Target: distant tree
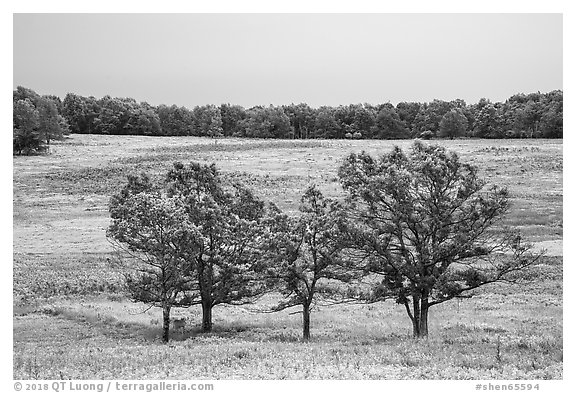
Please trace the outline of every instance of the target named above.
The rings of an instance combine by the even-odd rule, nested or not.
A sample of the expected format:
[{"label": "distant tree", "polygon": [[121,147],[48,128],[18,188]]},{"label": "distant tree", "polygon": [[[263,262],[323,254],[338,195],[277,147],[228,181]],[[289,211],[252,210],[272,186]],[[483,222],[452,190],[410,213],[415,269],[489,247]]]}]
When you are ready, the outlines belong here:
[{"label": "distant tree", "polygon": [[179,107],[175,105],[170,106],[160,105],[155,109],[160,124],[161,134],[164,135],[183,136],[192,134],[192,129],[194,126],[194,116],[191,110],[184,107]]},{"label": "distant tree", "polygon": [[145,102],[138,104],[134,103],[129,112],[129,116],[125,125],[124,126],[125,133],[133,135],[139,135],[156,136],[161,135],[161,129],[159,116],[151,106]]},{"label": "distant tree", "polygon": [[259,107],[254,107],[247,111],[247,117],[241,122],[241,126],[243,129],[243,135],[248,137],[259,138],[292,138],[292,131],[290,125],[290,120],[281,107],[270,106],[265,108]]},{"label": "distant tree", "polygon": [[37,152],[43,151],[45,147],[45,141],[42,134],[39,129],[40,125],[40,116],[38,111],[30,100],[26,98],[13,101],[13,153],[19,155],[23,154],[28,155]]},{"label": "distant tree", "polygon": [[59,119],[58,111],[56,106],[53,101],[41,98],[37,99],[37,106],[39,114],[39,129],[41,132],[46,143],[49,145],[52,139],[62,139],[64,130],[61,129]]},{"label": "distant tree", "polygon": [[195,124],[195,130],[194,135],[211,137],[213,138],[223,136],[222,120],[220,108],[213,105],[206,105],[204,106],[198,106],[193,109]]},{"label": "distant tree", "polygon": [[554,90],[544,95],[543,98],[545,108],[542,115],[541,122],[541,128],[543,136],[547,138],[563,138],[563,92],[560,90]]},{"label": "distant tree", "polygon": [[[19,86],[13,93],[13,102],[25,101],[33,107],[37,113],[37,123],[35,126],[35,133],[39,133],[43,139],[45,144],[49,145],[52,139],[60,139],[69,132],[68,126],[65,120],[60,116],[58,106],[59,102],[59,98],[55,96],[40,96],[34,91],[30,89]],[[20,129],[18,139],[22,140],[32,136],[29,128],[16,127]],[[21,120],[25,112],[20,112],[19,119]],[[31,116],[36,117],[36,114],[28,112]],[[38,147],[31,150],[38,151]],[[20,110],[24,110],[24,107],[19,107]],[[24,137],[25,133],[29,137]],[[24,132],[25,128],[29,131]]]},{"label": "distant tree", "polygon": [[404,122],[405,125],[414,137],[414,124],[416,116],[420,109],[421,104],[416,102],[399,102],[395,108],[400,120],[400,121]]},{"label": "distant tree", "polygon": [[42,98],[49,101],[53,102],[56,107],[58,115],[62,115],[63,113],[63,103],[60,97],[59,97],[55,95],[43,95]]},{"label": "distant tree", "polygon": [[432,134],[434,137],[436,132],[428,127],[431,127],[432,121],[430,117],[429,113],[427,109],[429,104],[425,103],[420,106],[419,110],[414,118],[413,122],[412,135],[416,136],[426,131],[430,131]]},{"label": "distant tree", "polygon": [[292,104],[283,107],[284,112],[288,117],[290,121],[290,126],[295,139],[305,139],[309,138],[314,128],[315,116],[315,110],[305,103],[303,103],[296,105]]},{"label": "distant tree", "polygon": [[527,133],[527,136],[531,138],[536,137],[541,137],[542,135],[540,127],[542,116],[545,110],[544,106],[541,102],[537,101],[529,100],[522,108],[516,112],[517,127],[520,127],[523,131]]},{"label": "distant tree", "polygon": [[344,247],[342,240],[343,216],[342,211],[338,203],[324,197],[315,186],[310,186],[301,197],[300,217],[290,217],[277,211],[268,224],[271,232],[269,244],[270,256],[274,262],[271,269],[274,278],[280,291],[286,298],[272,309],[278,311],[297,306],[302,307],[303,321],[303,340],[310,340],[310,316],[314,305],[324,300],[341,299],[346,296],[346,292],[334,284],[340,282],[348,283],[356,277],[354,271],[345,265],[341,253]]},{"label": "distant tree", "polygon": [[[354,133],[358,132],[367,137],[371,137],[375,124],[375,114],[372,107],[366,107],[361,104],[353,104],[349,105],[341,105],[334,110],[334,119],[338,125],[338,129],[347,132]],[[344,136],[340,133],[334,137],[341,138]]]},{"label": "distant tree", "polygon": [[351,106],[354,110],[354,120],[352,124],[352,129],[362,134],[364,138],[374,138],[374,131],[376,128],[376,113],[375,109],[368,105],[362,105],[359,104]]},{"label": "distant tree", "polygon": [[98,134],[113,135],[130,134],[131,130],[126,125],[133,109],[136,105],[135,100],[114,98],[107,95],[97,101],[99,110],[93,121],[93,132]]},{"label": "distant tree", "polygon": [[487,99],[482,99],[473,107],[474,118],[472,135],[481,138],[496,138],[501,137],[503,131],[497,107]]},{"label": "distant tree", "polygon": [[376,137],[380,139],[401,139],[409,137],[409,131],[406,127],[404,122],[400,120],[400,118],[393,107],[383,107],[378,113],[375,120],[377,132]]},{"label": "distant tree", "polygon": [[446,113],[442,118],[439,124],[439,129],[437,135],[440,137],[448,137],[452,140],[454,137],[463,136],[465,133],[467,128],[468,122],[462,111],[459,109],[453,109]]},{"label": "distant tree", "polygon": [[222,104],[220,107],[222,127],[223,136],[227,137],[234,136],[239,136],[242,132],[240,124],[242,120],[246,119],[246,113],[243,107],[238,105]]},{"label": "distant tree", "polygon": [[436,137],[439,131],[440,123],[444,115],[452,109],[455,103],[435,99],[431,102],[421,106],[419,111],[414,120],[414,126],[418,133],[429,130],[433,132]]},{"label": "distant tree", "polygon": [[112,221],[107,231],[107,236],[122,253],[122,258],[119,262],[125,274],[127,288],[132,300],[142,302],[153,307],[160,307],[163,312],[163,341],[168,343],[170,332],[170,314],[173,307],[188,307],[193,303],[190,294],[193,284],[190,260],[192,254],[197,247],[197,229],[188,222],[185,201],[179,196],[170,197],[153,190],[147,176],[143,175],[139,177],[129,176],[128,183],[119,194],[112,196],[110,203],[110,212]]},{"label": "distant tree", "polygon": [[541,128],[543,136],[547,138],[563,138],[563,111],[562,104],[554,103],[543,113],[541,120]]},{"label": "distant tree", "polygon": [[413,144],[410,154],[406,154],[398,147],[376,159],[365,153],[349,155],[339,170],[339,177],[349,196],[350,214],[354,224],[349,231],[352,246],[365,262],[364,269],[382,276],[382,281],[374,287],[373,300],[393,299],[404,306],[412,324],[414,337],[428,336],[428,317],[430,307],[469,294],[472,290],[491,283],[515,281],[514,273],[527,268],[536,262],[541,254],[533,255],[519,235],[494,228],[509,208],[509,195],[506,189],[495,186],[484,189],[486,183],[478,177],[478,169],[468,164],[462,163],[456,153],[447,152],[442,146],[428,145],[418,141]]},{"label": "distant tree", "polygon": [[315,138],[323,138],[328,139],[339,138],[343,138],[346,133],[351,132],[344,129],[343,130],[339,123],[336,120],[334,108],[323,106],[318,108],[316,112],[316,116],[314,126],[314,130],[313,134]]},{"label": "distant tree", "polygon": [[64,117],[69,124],[71,133],[77,133],[90,134],[95,132],[95,126],[94,122],[101,110],[98,101],[93,97],[85,97],[71,93],[68,93],[63,101],[63,108],[62,112]]}]

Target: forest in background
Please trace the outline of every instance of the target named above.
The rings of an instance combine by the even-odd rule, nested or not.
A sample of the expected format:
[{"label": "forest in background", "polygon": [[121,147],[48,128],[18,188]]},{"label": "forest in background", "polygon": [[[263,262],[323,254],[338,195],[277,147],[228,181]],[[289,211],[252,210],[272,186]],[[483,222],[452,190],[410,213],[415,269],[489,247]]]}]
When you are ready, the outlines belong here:
[{"label": "forest in background", "polygon": [[453,138],[460,137],[483,138],[563,138],[563,90],[556,90],[546,93],[515,94],[503,102],[493,102],[484,98],[472,105],[462,100],[445,101],[436,99],[428,103],[412,102],[373,104],[355,104],[314,108],[305,103],[285,105],[254,106],[250,108],[229,104],[196,106],[190,109],[183,106],[153,105],[130,98],[114,98],[108,95],[99,99],[68,93],[63,99],[54,95],[40,95],[31,89],[19,86],[13,93],[13,120],[14,154],[27,154],[41,150],[53,139],[57,139],[69,133],[117,135],[236,137],[290,139],[366,139]]}]

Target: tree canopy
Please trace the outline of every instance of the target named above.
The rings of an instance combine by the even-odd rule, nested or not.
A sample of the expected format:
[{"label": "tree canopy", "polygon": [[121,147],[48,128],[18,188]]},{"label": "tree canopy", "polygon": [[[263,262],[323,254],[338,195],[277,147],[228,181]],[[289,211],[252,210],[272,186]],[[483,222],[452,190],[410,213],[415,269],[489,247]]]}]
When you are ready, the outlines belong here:
[{"label": "tree canopy", "polygon": [[430,307],[461,296],[483,285],[512,279],[512,273],[532,265],[539,257],[530,253],[530,248],[517,233],[495,230],[494,227],[508,210],[510,203],[507,189],[496,186],[486,187],[486,183],[478,175],[478,171],[474,166],[461,162],[456,153],[446,151],[443,147],[415,142],[407,155],[398,147],[376,159],[366,153],[350,154],[340,168],[339,175],[351,207],[351,245],[365,262],[364,270],[380,275],[382,279],[374,289],[373,299],[393,299],[404,306],[413,324],[414,337],[419,337],[428,335],[428,311]]},{"label": "tree canopy", "polygon": [[270,235],[268,243],[269,256],[273,262],[268,273],[284,298],[272,311],[278,311],[297,306],[302,306],[303,324],[303,340],[310,340],[310,319],[313,306],[324,300],[345,298],[347,293],[334,282],[348,283],[361,277],[355,270],[349,268],[342,254],[344,247],[343,239],[344,217],[342,206],[338,202],[324,197],[316,186],[310,186],[301,197],[300,216],[290,217],[278,211],[269,220]]},{"label": "tree canopy", "polygon": [[69,133],[69,127],[67,121],[58,111],[62,104],[56,96],[41,96],[32,90],[19,86],[13,93],[13,153],[19,155],[24,154],[28,155],[34,153],[41,152],[45,150],[52,140],[56,139],[60,139],[65,135]]}]

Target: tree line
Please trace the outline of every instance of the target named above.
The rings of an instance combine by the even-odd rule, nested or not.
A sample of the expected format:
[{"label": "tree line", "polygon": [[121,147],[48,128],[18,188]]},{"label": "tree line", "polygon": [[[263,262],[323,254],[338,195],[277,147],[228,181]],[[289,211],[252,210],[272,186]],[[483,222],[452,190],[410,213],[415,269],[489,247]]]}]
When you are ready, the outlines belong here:
[{"label": "tree line", "polygon": [[188,166],[176,161],[162,180],[153,183],[147,174],[130,175],[123,189],[112,197],[109,207],[112,220],[106,235],[119,252],[116,266],[126,277],[126,290],[132,299],[163,309],[163,341],[169,342],[170,315],[172,308],[202,305],[202,332],[212,331],[212,309],[219,304],[250,304],[266,293],[273,292],[283,295],[277,305],[266,311],[275,312],[294,307],[301,309],[304,341],[310,339],[311,315],[315,307],[346,302],[365,303],[391,300],[404,307],[411,322],[414,337],[427,337],[429,308],[453,299],[470,296],[474,289],[496,282],[520,282],[519,272],[535,264],[542,254],[533,254],[517,232],[493,227],[509,210],[509,194],[505,187],[487,186],[474,166],[461,162],[457,154],[438,146],[416,141],[407,153],[397,147],[379,157],[372,157],[366,153],[350,154],[339,168],[338,176],[344,191],[343,199],[332,199],[324,196],[318,187],[311,185],[303,192],[299,215],[288,215],[272,203],[266,203],[242,183],[229,181],[215,166],[192,162]]},{"label": "tree line", "polygon": [[[361,139],[452,138],[457,137],[492,138],[563,138],[563,92],[559,90],[543,93],[515,94],[503,103],[482,99],[476,104],[468,104],[460,99],[451,101],[435,100],[427,103],[413,102],[400,102],[395,106],[390,103],[378,104],[355,104],[314,108],[304,103],[276,106],[257,106],[250,108],[230,104],[197,106],[191,109],[182,106],[152,105],[129,98],[113,98],[107,95],[99,99],[68,93],[63,100],[56,96],[40,96],[30,89],[19,87],[14,92],[14,146],[17,153],[16,145],[31,135],[40,141],[48,142],[47,134],[61,135],[67,133],[125,135],[231,137],[297,139],[321,138],[326,139],[356,138]],[[59,119],[56,126],[47,127],[40,119]]]},{"label": "tree line", "polygon": [[27,155],[32,153],[44,151],[51,141],[59,139],[71,132],[70,131],[67,120],[63,115],[62,108],[62,103],[59,97],[52,95],[47,95],[41,96],[32,90],[22,87],[18,87],[13,93],[13,153],[18,155],[23,154]]}]

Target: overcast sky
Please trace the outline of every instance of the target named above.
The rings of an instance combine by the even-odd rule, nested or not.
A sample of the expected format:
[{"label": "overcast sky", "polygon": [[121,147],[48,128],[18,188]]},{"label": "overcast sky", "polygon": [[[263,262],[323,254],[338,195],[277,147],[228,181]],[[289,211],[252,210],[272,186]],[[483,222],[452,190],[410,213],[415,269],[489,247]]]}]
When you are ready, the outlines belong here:
[{"label": "overcast sky", "polygon": [[483,97],[502,102],[513,94],[562,89],[562,14],[14,14],[13,87],[21,85],[43,94],[55,94],[63,98],[69,92],[90,96],[130,97],[153,104],[174,104],[192,107],[196,105],[230,103],[245,106],[307,102],[311,106],[385,102],[447,100],[461,98],[471,104]]}]

